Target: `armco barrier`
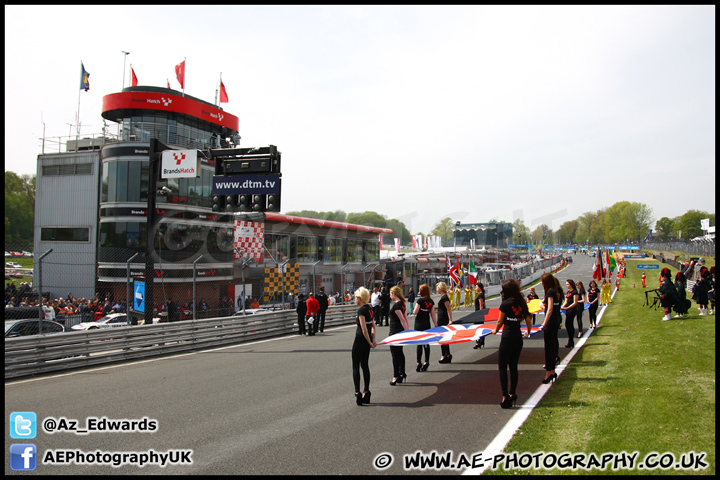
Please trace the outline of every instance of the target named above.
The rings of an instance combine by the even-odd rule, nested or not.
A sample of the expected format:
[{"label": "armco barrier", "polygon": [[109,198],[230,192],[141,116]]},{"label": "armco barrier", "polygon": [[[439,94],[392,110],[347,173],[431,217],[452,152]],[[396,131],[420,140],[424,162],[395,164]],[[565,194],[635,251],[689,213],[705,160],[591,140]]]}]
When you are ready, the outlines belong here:
[{"label": "armco barrier", "polygon": [[[147,325],[131,326],[47,335],[31,336],[5,339],[5,379],[10,379],[114,363],[220,347],[261,339],[293,334],[298,331],[296,311],[285,310],[245,316],[224,317]],[[326,314],[325,327],[355,323],[358,307],[354,304],[330,306]],[[500,293],[500,284],[487,288],[486,295],[491,296]],[[536,271],[529,277],[532,281],[541,275],[542,271]]]},{"label": "armco barrier", "polygon": [[[287,310],[253,315],[215,318],[201,320],[101,329],[86,331],[12,338],[5,339],[5,379],[10,379],[128,361],[145,359],[153,357],[232,345],[249,341],[292,334],[298,331],[296,311]],[[342,305],[328,308],[325,325],[330,326],[347,324],[355,322],[358,307],[354,305]]]}]

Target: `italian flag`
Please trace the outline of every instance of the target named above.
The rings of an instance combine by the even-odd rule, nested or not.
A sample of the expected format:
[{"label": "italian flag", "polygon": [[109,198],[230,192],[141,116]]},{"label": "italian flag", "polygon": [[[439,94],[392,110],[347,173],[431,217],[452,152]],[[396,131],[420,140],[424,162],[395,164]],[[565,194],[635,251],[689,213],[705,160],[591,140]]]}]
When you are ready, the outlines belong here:
[{"label": "italian flag", "polygon": [[469,280],[472,285],[476,285],[477,283],[477,275],[478,273],[474,264],[472,260],[470,260],[469,263],[468,276],[469,274]]}]

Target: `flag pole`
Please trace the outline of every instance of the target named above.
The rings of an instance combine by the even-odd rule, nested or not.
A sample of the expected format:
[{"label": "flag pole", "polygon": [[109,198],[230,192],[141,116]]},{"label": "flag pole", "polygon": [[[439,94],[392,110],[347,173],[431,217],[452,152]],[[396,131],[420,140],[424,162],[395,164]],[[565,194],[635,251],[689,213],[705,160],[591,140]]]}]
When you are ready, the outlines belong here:
[{"label": "flag pole", "polygon": [[[78,90],[78,108],[76,114],[76,147],[77,145],[77,140],[79,136],[79,126],[80,108],[81,94],[82,88]],[[81,61],[81,79],[83,78],[83,74],[84,66],[82,60]]]},{"label": "flag pole", "polygon": [[[218,96],[219,84],[216,84],[215,101],[216,108],[219,105],[218,100]],[[220,72],[220,85],[222,82],[222,72]]]},{"label": "flag pole", "polygon": [[[126,63],[126,59],[127,55],[131,52],[122,51],[122,52],[124,55],[124,60],[123,79],[123,88],[124,90],[125,72],[126,72],[125,67]],[[132,64],[131,67],[132,69]]]},{"label": "flag pole", "polygon": [[185,94],[184,93],[185,88],[184,85],[186,82],[185,74],[186,72],[186,57],[184,57],[183,64],[183,98]]}]

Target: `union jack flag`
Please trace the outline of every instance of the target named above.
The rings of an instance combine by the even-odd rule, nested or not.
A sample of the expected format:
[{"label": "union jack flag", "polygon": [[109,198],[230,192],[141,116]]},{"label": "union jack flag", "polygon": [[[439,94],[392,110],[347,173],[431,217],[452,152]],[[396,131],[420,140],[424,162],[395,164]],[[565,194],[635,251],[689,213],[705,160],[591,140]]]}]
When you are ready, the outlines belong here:
[{"label": "union jack flag", "polygon": [[[491,334],[496,324],[466,325],[468,324],[453,324],[449,325],[436,327],[425,331],[407,330],[388,337],[376,345],[391,345],[395,346],[406,345],[446,345],[473,341]],[[532,326],[530,334],[532,336],[540,331],[540,324]],[[524,325],[520,328],[523,332],[528,328]]]},{"label": "union jack flag", "polygon": [[448,258],[447,260],[447,264],[448,272],[452,288],[453,287],[454,287],[460,283],[457,266],[455,265],[456,266],[451,265],[451,264]]}]

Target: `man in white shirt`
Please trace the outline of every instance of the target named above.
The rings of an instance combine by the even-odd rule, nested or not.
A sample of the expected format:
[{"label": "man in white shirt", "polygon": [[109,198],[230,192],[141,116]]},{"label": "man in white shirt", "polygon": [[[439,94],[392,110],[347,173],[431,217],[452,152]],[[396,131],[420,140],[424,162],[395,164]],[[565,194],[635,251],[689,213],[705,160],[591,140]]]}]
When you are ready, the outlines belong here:
[{"label": "man in white shirt", "polygon": [[43,312],[45,316],[45,320],[47,320],[54,321],[55,317],[55,312],[49,301],[43,305]]},{"label": "man in white shirt", "polygon": [[377,287],[374,287],[371,296],[371,306],[374,312],[373,317],[377,323],[380,315],[380,294],[378,291]]}]

